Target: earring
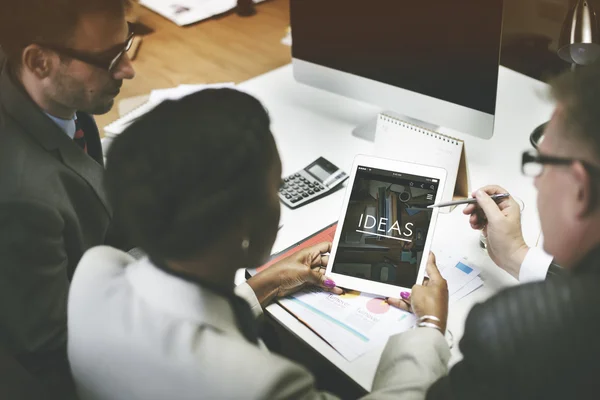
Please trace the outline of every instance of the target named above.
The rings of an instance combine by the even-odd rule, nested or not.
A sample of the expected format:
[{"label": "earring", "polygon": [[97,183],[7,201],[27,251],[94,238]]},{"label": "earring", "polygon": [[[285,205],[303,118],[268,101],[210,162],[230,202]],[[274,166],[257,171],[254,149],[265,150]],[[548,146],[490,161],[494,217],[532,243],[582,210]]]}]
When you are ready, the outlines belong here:
[{"label": "earring", "polygon": [[243,250],[247,251],[250,245],[250,242],[248,238],[246,238],[242,240],[241,246]]}]

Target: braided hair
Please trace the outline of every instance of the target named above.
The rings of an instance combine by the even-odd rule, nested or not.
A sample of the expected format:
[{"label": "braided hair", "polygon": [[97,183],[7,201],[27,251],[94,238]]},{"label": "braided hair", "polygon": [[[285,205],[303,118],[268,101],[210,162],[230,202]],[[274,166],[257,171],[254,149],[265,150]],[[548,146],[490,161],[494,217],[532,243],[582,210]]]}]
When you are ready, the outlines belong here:
[{"label": "braided hair", "polygon": [[269,172],[278,156],[267,113],[258,100],[247,94],[231,89],[208,89],[188,96],[178,101],[164,102],[129,127],[114,140],[107,157],[105,184],[118,226],[123,226],[128,239],[157,259],[184,259],[196,255],[229,230],[244,213],[261,207],[268,193],[267,185]]}]

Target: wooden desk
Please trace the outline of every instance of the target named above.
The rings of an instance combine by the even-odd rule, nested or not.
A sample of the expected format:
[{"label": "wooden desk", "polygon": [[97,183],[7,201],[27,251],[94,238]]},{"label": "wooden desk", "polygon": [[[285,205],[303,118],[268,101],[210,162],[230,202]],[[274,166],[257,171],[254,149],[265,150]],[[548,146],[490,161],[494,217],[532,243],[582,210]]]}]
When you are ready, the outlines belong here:
[{"label": "wooden desk", "polygon": [[[256,5],[257,14],[250,17],[241,17],[232,12],[185,27],[180,27],[150,10],[135,3],[130,11],[131,17],[154,31],[145,36],[133,64],[137,74],[133,80],[124,82],[120,95],[116,98],[115,105],[124,98],[147,94],[153,89],[172,87],[181,84],[228,82],[239,83],[289,63],[291,59],[290,48],[280,43],[289,25],[289,0],[270,0]],[[108,114],[95,116],[100,129],[119,117],[116,105]]]}]

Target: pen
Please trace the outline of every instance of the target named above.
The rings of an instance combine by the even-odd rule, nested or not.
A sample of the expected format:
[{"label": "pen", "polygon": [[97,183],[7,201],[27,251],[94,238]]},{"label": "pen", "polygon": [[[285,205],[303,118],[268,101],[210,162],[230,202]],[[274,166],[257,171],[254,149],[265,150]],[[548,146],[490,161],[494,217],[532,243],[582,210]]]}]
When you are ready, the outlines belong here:
[{"label": "pen", "polygon": [[[473,198],[469,198],[469,199],[440,203],[428,206],[427,208],[436,208],[445,207],[464,204],[470,204],[477,203],[477,199]],[[505,193],[501,194],[497,194],[490,196],[495,201],[503,199],[508,197],[511,195],[508,193]]]}]

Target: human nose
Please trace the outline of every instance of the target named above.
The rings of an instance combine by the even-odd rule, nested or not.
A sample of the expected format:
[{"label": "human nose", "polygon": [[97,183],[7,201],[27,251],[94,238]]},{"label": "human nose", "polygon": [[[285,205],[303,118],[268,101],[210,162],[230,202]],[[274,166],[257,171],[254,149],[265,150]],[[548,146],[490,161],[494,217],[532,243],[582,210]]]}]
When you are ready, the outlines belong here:
[{"label": "human nose", "polygon": [[129,80],[135,78],[135,71],[132,64],[131,60],[127,54],[125,53],[118,62],[114,69],[112,73],[114,80],[122,80],[126,79]]}]

